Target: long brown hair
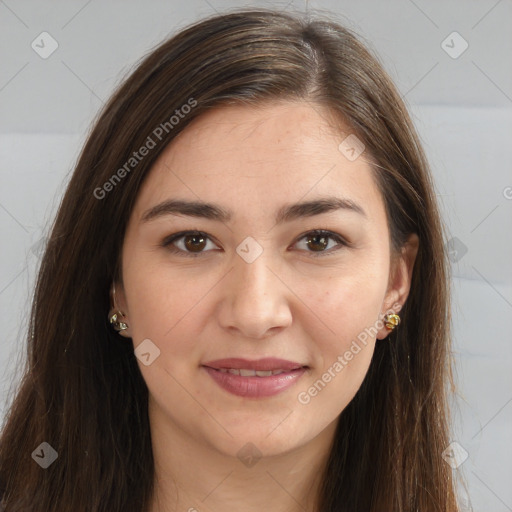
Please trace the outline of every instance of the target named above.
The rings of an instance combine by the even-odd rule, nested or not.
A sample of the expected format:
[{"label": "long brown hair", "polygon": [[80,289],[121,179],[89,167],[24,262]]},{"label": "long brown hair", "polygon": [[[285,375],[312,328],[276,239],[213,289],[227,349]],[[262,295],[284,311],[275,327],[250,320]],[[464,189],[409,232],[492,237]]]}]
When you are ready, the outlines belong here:
[{"label": "long brown hair", "polygon": [[[65,512],[147,510],[152,495],[154,473],[147,405],[148,393],[131,346],[108,326],[109,286],[115,277],[127,222],[141,185],[160,153],[192,120],[208,109],[226,104],[255,105],[279,99],[301,100],[325,107],[363,141],[372,160],[375,177],[385,203],[393,248],[398,251],[410,233],[417,233],[420,241],[409,298],[401,312],[402,324],[385,342],[378,343],[367,375],[359,391],[341,415],[321,489],[319,512],[435,512],[455,512],[457,508],[451,470],[441,454],[449,442],[447,396],[451,382],[448,270],[443,243],[443,230],[427,163],[402,99],[374,55],[348,30],[327,18],[265,10],[241,9],[205,19],[186,28],[150,52],[112,96],[97,119],[80,156],[54,222],[37,279],[28,334],[27,367],[6,418],[0,441],[0,478],[7,512],[37,510]],[[32,452],[45,441],[58,453],[58,459],[45,470],[33,461]],[[132,160],[143,146],[149,149],[143,157]]]}]

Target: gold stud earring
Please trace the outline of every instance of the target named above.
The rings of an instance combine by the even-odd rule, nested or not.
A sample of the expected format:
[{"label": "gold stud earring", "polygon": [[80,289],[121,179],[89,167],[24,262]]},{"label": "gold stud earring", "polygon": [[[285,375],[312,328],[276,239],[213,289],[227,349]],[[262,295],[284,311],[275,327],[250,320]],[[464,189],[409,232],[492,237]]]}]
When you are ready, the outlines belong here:
[{"label": "gold stud earring", "polygon": [[115,293],[115,285],[113,282],[111,292],[111,300],[113,304],[113,307],[110,311],[108,316],[110,324],[111,324],[115,331],[120,332],[128,329],[128,325],[126,322],[126,318],[123,312],[120,311],[117,307]]},{"label": "gold stud earring", "polygon": [[384,317],[384,321],[385,325],[388,330],[394,330],[400,323],[400,319],[399,315],[395,314],[386,314]]}]

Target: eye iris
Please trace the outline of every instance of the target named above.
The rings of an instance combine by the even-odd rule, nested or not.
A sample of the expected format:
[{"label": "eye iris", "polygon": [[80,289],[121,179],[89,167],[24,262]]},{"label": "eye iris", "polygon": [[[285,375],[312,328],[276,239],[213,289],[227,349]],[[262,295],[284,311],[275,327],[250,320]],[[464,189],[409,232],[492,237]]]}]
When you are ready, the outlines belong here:
[{"label": "eye iris", "polygon": [[[316,252],[319,252],[326,248],[328,244],[328,239],[329,238],[324,235],[320,234],[316,234],[316,235],[309,236],[308,239],[307,244],[309,248]],[[310,242],[313,241],[313,243]]]},{"label": "eye iris", "polygon": [[[191,252],[200,252],[205,247],[206,241],[204,236],[199,234],[195,234],[191,235],[184,236],[184,243],[188,250],[191,250]],[[189,242],[194,241],[191,243]]]}]

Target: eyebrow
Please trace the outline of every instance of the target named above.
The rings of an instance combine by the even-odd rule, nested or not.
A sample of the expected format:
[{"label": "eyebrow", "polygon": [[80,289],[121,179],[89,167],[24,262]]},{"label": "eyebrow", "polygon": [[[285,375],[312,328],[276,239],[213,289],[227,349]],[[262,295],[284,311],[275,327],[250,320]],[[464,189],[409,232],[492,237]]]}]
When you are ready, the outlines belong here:
[{"label": "eyebrow", "polygon": [[[169,199],[156,205],[144,212],[141,218],[141,222],[148,222],[154,219],[167,215],[188,216],[208,219],[225,223],[229,222],[233,217],[233,213],[219,205],[198,201],[192,201],[180,199]],[[329,196],[309,201],[283,205],[278,211],[275,218],[275,223],[280,224],[305,217],[309,217],[339,210],[354,212],[366,218],[366,213],[362,207],[350,199]]]}]

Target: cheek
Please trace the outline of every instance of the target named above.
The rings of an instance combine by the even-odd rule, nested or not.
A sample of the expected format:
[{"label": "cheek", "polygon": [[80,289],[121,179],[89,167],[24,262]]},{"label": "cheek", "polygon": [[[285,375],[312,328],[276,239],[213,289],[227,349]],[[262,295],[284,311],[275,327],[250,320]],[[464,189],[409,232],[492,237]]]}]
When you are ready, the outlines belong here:
[{"label": "cheek", "polygon": [[301,408],[306,407],[304,413],[321,419],[325,422],[331,421],[341,413],[354,397],[366,376],[375,348],[379,310],[382,298],[381,287],[372,286],[364,287],[358,285],[350,286],[346,282],[343,291],[326,294],[321,303],[329,330],[323,330],[326,334],[322,336],[313,336],[315,352],[312,356],[312,372],[297,390],[297,400]]},{"label": "cheek", "polygon": [[[189,271],[157,265],[153,266],[141,260],[140,264],[135,260],[125,271],[125,285],[132,336],[135,349],[144,339],[150,339],[160,351],[157,366],[165,368],[178,377],[192,368],[201,358],[201,346],[198,342],[201,338],[201,334],[213,313],[208,308],[208,290],[212,290],[219,278],[204,272],[202,276],[192,275]],[[145,367],[141,366],[144,375],[148,374]]]},{"label": "cheek", "polygon": [[140,249],[131,260],[124,266],[123,271],[125,293],[127,300],[129,316],[133,326],[132,331],[135,338],[154,336],[159,339],[163,338],[164,334],[169,332],[173,327],[200,299],[199,293],[202,281],[187,277],[187,272],[180,272],[180,268],[175,268],[165,265],[155,254],[146,254]]},{"label": "cheek", "polygon": [[316,334],[309,332],[314,342],[315,354],[312,354],[313,372],[300,391],[306,393],[304,401],[315,399],[317,406],[329,407],[333,411],[340,412],[351,400],[359,388],[367,372],[373,353],[379,325],[379,315],[387,283],[384,270],[377,272],[371,271],[369,266],[366,271],[340,273],[338,278],[329,280],[329,290],[322,293],[317,293],[312,308],[321,319],[324,328]]},{"label": "cheek", "polygon": [[326,354],[336,350],[340,350],[361,332],[375,325],[379,315],[386,290],[387,282],[385,270],[377,271],[370,267],[356,269],[356,267],[346,268],[339,272],[332,272],[330,280],[316,284],[313,288],[309,288],[309,295],[305,295],[308,291],[304,286],[299,292],[305,297],[309,297],[307,304],[315,315],[321,320],[323,336],[319,337]]}]

